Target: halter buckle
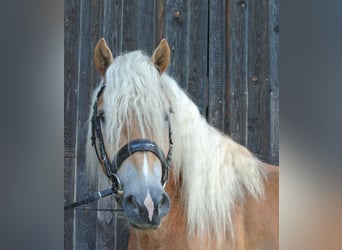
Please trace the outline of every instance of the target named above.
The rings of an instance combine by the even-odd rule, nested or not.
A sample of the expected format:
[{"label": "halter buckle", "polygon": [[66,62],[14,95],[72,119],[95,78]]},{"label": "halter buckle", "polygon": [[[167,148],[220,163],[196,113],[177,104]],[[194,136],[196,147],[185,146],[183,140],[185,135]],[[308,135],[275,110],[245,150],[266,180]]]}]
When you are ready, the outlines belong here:
[{"label": "halter buckle", "polygon": [[121,182],[119,178],[116,174],[113,173],[111,176],[112,183],[113,183],[112,187],[113,191],[113,195],[115,196],[116,201],[119,201],[123,195],[123,192]]}]

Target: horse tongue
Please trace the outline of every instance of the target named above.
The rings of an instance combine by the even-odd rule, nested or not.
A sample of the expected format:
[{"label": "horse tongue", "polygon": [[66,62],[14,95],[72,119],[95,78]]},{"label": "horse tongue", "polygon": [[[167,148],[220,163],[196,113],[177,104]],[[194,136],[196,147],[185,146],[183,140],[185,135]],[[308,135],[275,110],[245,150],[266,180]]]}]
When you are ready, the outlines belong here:
[{"label": "horse tongue", "polygon": [[144,204],[147,209],[148,213],[149,220],[151,223],[152,219],[154,210],[154,204],[151,196],[149,192],[148,193],[144,201]]}]

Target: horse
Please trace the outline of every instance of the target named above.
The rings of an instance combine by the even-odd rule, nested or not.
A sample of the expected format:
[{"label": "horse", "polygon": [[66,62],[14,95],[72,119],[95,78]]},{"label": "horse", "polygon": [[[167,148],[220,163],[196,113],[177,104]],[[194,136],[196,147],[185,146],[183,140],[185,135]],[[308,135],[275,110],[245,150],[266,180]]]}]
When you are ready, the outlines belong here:
[{"label": "horse", "polygon": [[113,183],[116,198],[127,218],[130,230],[128,249],[197,249],[278,249],[278,196],[279,168],[262,162],[246,148],[210,125],[200,113],[198,108],[188,95],[166,71],[170,62],[171,52],[166,40],[162,39],[152,55],[148,56],[141,51],[126,52],[114,58],[105,40],[101,37],[94,49],[94,63],[102,78],[101,82],[94,92],[91,103],[92,107],[90,114],[89,139],[87,143],[87,160],[90,174],[96,175],[96,167],[105,173],[104,177]]}]

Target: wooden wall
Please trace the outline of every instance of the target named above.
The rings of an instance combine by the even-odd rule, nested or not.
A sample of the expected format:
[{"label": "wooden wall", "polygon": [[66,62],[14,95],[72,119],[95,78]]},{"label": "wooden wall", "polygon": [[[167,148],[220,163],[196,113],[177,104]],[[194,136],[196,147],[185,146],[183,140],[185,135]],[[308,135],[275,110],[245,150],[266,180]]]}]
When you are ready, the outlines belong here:
[{"label": "wooden wall", "polygon": [[[126,51],[139,49],[151,54],[161,39],[166,38],[170,44],[172,57],[168,71],[190,95],[208,121],[254,152],[262,160],[277,165],[279,161],[279,136],[279,93],[278,70],[279,22],[279,0],[260,0],[250,1],[232,0],[220,1],[216,0],[200,1],[135,0],[131,1],[117,0],[67,0],[65,4],[65,98],[64,102],[65,134],[65,174],[65,204],[84,198],[86,194],[97,191],[101,184],[94,180],[87,179],[84,148],[87,131],[87,123],[90,105],[90,95],[101,78],[93,66],[92,54],[93,48],[100,37],[105,37],[115,56]],[[115,206],[115,201],[111,198],[104,198],[108,200],[87,205],[90,210],[65,211],[64,233],[65,237],[65,249],[125,249],[128,237],[128,230],[124,214],[110,211],[95,211]]]}]

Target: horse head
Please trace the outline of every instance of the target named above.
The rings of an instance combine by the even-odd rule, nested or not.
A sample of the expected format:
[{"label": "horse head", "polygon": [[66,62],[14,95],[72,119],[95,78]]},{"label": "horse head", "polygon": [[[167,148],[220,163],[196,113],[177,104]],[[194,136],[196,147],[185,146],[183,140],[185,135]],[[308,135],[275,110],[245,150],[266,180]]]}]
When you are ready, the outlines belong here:
[{"label": "horse head", "polygon": [[170,200],[164,189],[170,166],[172,144],[169,117],[170,104],[163,94],[163,88],[160,75],[165,71],[170,61],[170,49],[168,43],[163,39],[153,53],[152,57],[147,57],[139,51],[132,52],[113,58],[112,53],[103,38],[98,41],[94,51],[94,62],[97,69],[102,76],[102,83],[96,93],[96,98],[93,113],[93,137],[99,140],[93,141],[97,146],[97,154],[105,174],[119,184],[120,194],[119,200],[131,226],[141,229],[154,229],[159,227],[162,218],[169,212]]}]

